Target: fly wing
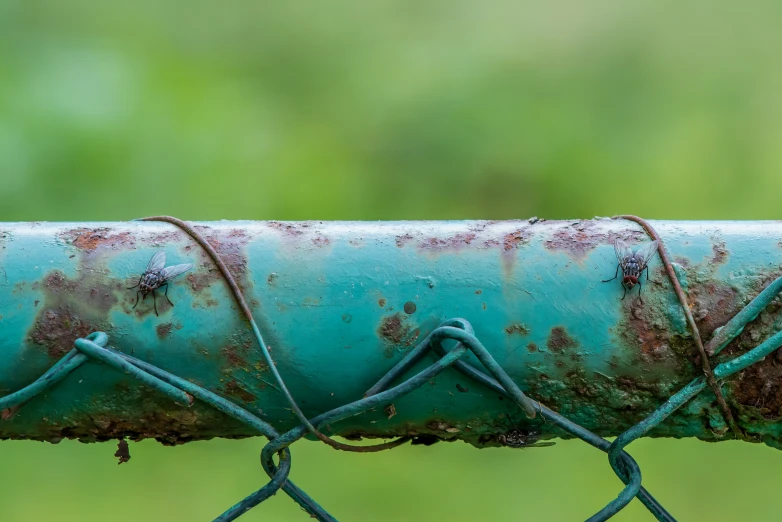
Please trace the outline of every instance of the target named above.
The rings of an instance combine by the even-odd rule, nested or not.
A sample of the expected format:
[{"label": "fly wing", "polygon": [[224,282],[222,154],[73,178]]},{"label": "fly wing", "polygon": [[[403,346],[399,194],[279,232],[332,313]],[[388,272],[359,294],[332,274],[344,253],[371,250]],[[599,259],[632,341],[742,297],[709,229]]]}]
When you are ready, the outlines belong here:
[{"label": "fly wing", "polygon": [[153,255],[146,268],[146,273],[156,272],[164,268],[166,260],[166,255],[164,251],[159,251]]},{"label": "fly wing", "polygon": [[624,265],[625,261],[632,253],[632,251],[628,245],[622,240],[617,238],[615,241],[614,245],[616,256],[620,264]]},{"label": "fly wing", "polygon": [[645,267],[654,254],[658,251],[658,242],[656,240],[646,244],[637,251],[640,254],[643,260],[641,267]]},{"label": "fly wing", "polygon": [[165,280],[169,280],[174,278],[191,269],[194,265],[187,263],[189,264],[182,264],[171,266],[164,268],[161,272],[161,277]]}]

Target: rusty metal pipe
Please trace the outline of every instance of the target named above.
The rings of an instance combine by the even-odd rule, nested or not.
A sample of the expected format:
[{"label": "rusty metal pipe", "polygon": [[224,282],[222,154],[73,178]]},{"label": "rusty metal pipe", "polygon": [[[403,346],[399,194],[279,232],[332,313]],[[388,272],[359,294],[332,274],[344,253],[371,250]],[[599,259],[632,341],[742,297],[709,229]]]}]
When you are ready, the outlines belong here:
[{"label": "rusty metal pipe", "polygon": [[[636,223],[598,219],[589,221],[341,222],[220,222],[196,224],[226,262],[244,292],[284,380],[308,418],[357,399],[443,320],[460,316],[471,322],[479,339],[527,395],[602,436],[618,435],[650,413],[700,372],[695,347],[676,296],[658,260],[650,263],[651,281],[643,281],[643,305],[633,288],[623,301],[620,281],[600,283],[616,270],[613,242],[618,237],[631,244],[649,240]],[[167,223],[0,223],[0,395],[28,386],[73,347],[74,340],[95,331],[107,332],[111,347],[151,363],[224,396],[260,416],[281,432],[300,424],[281,395],[220,272],[190,237]],[[188,408],[93,360],[69,374],[55,387],[0,418],[0,437],[57,441],[66,436],[88,441],[128,436],[177,443],[213,437],[254,436],[252,429],[198,402]],[[775,222],[658,222],[653,222],[673,260],[704,342],[775,278],[782,275],[782,224]],[[350,438],[412,436],[421,442],[458,438],[476,445],[499,445],[511,431],[542,439],[563,435],[552,426],[528,418],[507,400],[450,369],[394,404],[394,411],[371,411],[321,428],[326,433]],[[741,429],[777,447],[782,394],[773,383],[782,376],[774,354],[728,381],[722,389]],[[652,436],[693,436],[711,440],[727,438],[725,422],[710,392],[704,392],[648,434]],[[170,264],[193,262],[195,269],[172,283],[167,294],[174,306],[159,295],[157,317],[149,297],[134,308],[136,283],[153,253],[164,249]],[[717,356],[717,361],[729,359],[760,343],[781,326],[776,300]]]}]

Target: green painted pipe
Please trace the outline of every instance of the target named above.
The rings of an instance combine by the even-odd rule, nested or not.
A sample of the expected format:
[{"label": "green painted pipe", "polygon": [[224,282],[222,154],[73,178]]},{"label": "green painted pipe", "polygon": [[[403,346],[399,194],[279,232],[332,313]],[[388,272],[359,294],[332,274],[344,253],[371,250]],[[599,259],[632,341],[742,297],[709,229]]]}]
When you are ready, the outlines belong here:
[{"label": "green painted pipe", "polygon": [[[624,300],[620,279],[601,283],[614,275],[617,264],[613,243],[618,237],[631,245],[649,240],[637,224],[600,218],[592,221],[338,222],[219,222],[198,224],[199,229],[221,254],[244,291],[282,377],[308,418],[358,399],[445,318],[465,318],[496,361],[530,397],[602,436],[618,435],[644,418],[700,373],[696,350],[678,301],[658,259],[650,261],[650,279],[631,289]],[[75,340],[97,330],[108,334],[109,346],[203,386],[254,412],[281,432],[300,424],[279,390],[225,282],[211,260],[189,236],[168,223],[133,222],[127,223],[0,223],[0,396],[30,385],[73,347]],[[254,430],[199,402],[188,407],[97,361],[89,360],[49,390],[1,416],[0,437],[57,441],[66,436],[87,441],[129,436],[177,443],[217,436],[236,437],[255,435]],[[653,222],[673,259],[704,341],[782,273],[782,224],[775,222],[657,222]],[[508,433],[524,432],[529,440],[563,435],[553,426],[528,417],[508,400],[453,370],[448,370],[388,408],[363,413],[322,428],[324,432],[352,438],[410,435],[425,443],[438,439],[461,439],[479,446],[500,444]],[[728,380],[722,388],[742,430],[770,445],[779,446],[782,397],[774,384],[781,375],[774,353]],[[731,436],[708,389],[648,433],[652,436],[692,436],[716,441]],[[167,299],[158,291],[156,316],[151,294],[134,308],[138,289],[133,289],[152,255],[164,250],[168,264],[192,263],[195,268],[171,282]],[[737,357],[780,329],[776,300],[715,358],[717,362]],[[416,371],[433,362],[428,357],[410,371]],[[481,364],[470,354],[465,360],[478,368]]]}]

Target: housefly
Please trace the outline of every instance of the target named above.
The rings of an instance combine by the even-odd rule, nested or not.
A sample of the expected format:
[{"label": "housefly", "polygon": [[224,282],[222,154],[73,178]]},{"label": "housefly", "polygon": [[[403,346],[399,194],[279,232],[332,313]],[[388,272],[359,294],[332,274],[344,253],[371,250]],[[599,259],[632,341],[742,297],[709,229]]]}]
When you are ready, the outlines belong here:
[{"label": "housefly", "polygon": [[155,290],[166,286],[165,296],[172,307],[174,305],[167,296],[168,284],[170,280],[191,269],[193,265],[188,263],[165,267],[166,257],[165,252],[161,251],[155,254],[149,262],[137,285],[127,289],[139,288],[136,295],[136,301],[133,307],[134,308],[138,305],[140,293],[143,301],[149,293],[152,293],[155,312],[158,316],[156,305],[156,294]]},{"label": "housefly", "polygon": [[637,285],[639,288],[639,299],[641,299],[641,275],[645,270],[648,282],[648,262],[657,250],[658,246],[658,241],[653,241],[633,249],[621,240],[617,239],[614,244],[615,251],[618,262],[615,277],[601,282],[608,282],[617,278],[620,268],[623,276],[621,282],[624,289],[622,300],[625,298],[627,291]]}]

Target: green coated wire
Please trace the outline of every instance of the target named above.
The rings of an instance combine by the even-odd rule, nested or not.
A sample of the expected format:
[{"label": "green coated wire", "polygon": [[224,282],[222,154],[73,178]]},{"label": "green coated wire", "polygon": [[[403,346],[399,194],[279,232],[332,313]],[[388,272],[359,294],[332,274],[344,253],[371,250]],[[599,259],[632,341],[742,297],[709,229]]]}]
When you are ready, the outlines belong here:
[{"label": "green coated wire", "polygon": [[[271,440],[261,452],[262,465],[271,478],[269,483],[234,506],[215,520],[222,522],[234,520],[282,488],[316,519],[329,522],[335,520],[314,501],[287,479],[291,462],[288,446],[307,433],[307,426],[300,426],[280,435],[266,422],[214,393],[152,365],[106,347],[109,338],[103,333],[97,332],[75,342],[75,348],[32,384],[0,400],[0,406],[7,408],[20,404],[54,385],[89,358],[99,360],[121,371],[128,373],[180,403],[189,403],[188,397],[196,398],[253,427]],[[481,383],[513,399],[521,407],[515,385],[474,335],[471,325],[463,319],[453,319],[445,322],[431,333],[399,364],[390,371],[361,399],[315,417],[311,422],[316,426],[341,420],[384,405],[421,386],[450,366]],[[542,405],[535,404],[539,413],[565,431],[604,451],[608,450],[612,467],[628,485],[620,496],[589,520],[594,521],[606,520],[618,512],[636,495],[658,520],[671,521],[675,520],[641,486],[641,475],[637,464],[622,450],[626,445],[646,433],[686,402],[706,388],[705,378],[699,376],[646,419],[624,433],[611,444]],[[715,376],[723,379],[755,363],[782,345],[781,331],[750,352],[715,367]],[[385,390],[387,385],[395,380],[430,351],[440,356],[433,364],[394,387]],[[493,376],[489,376],[458,359],[469,351],[476,355]],[[457,345],[448,352],[443,346],[445,340],[457,341]],[[280,455],[279,465],[274,464],[273,457],[276,453]],[[769,292],[756,299],[769,299]]]},{"label": "green coated wire", "polygon": [[[707,384],[706,377],[702,376],[693,380],[650,415],[617,437],[611,445],[609,452],[609,461],[615,472],[619,473],[619,455],[629,443],[641,437],[706,388]],[[743,331],[744,327],[758,315],[778,294],[782,289],[782,276],[769,285],[719,331],[708,345],[713,353],[718,352]],[[754,364],[782,346],[782,330],[747,353],[719,365],[713,371],[715,378],[724,379]],[[626,506],[638,491],[637,486],[633,484],[625,487],[619,496],[589,520],[600,521],[608,519]]]}]

